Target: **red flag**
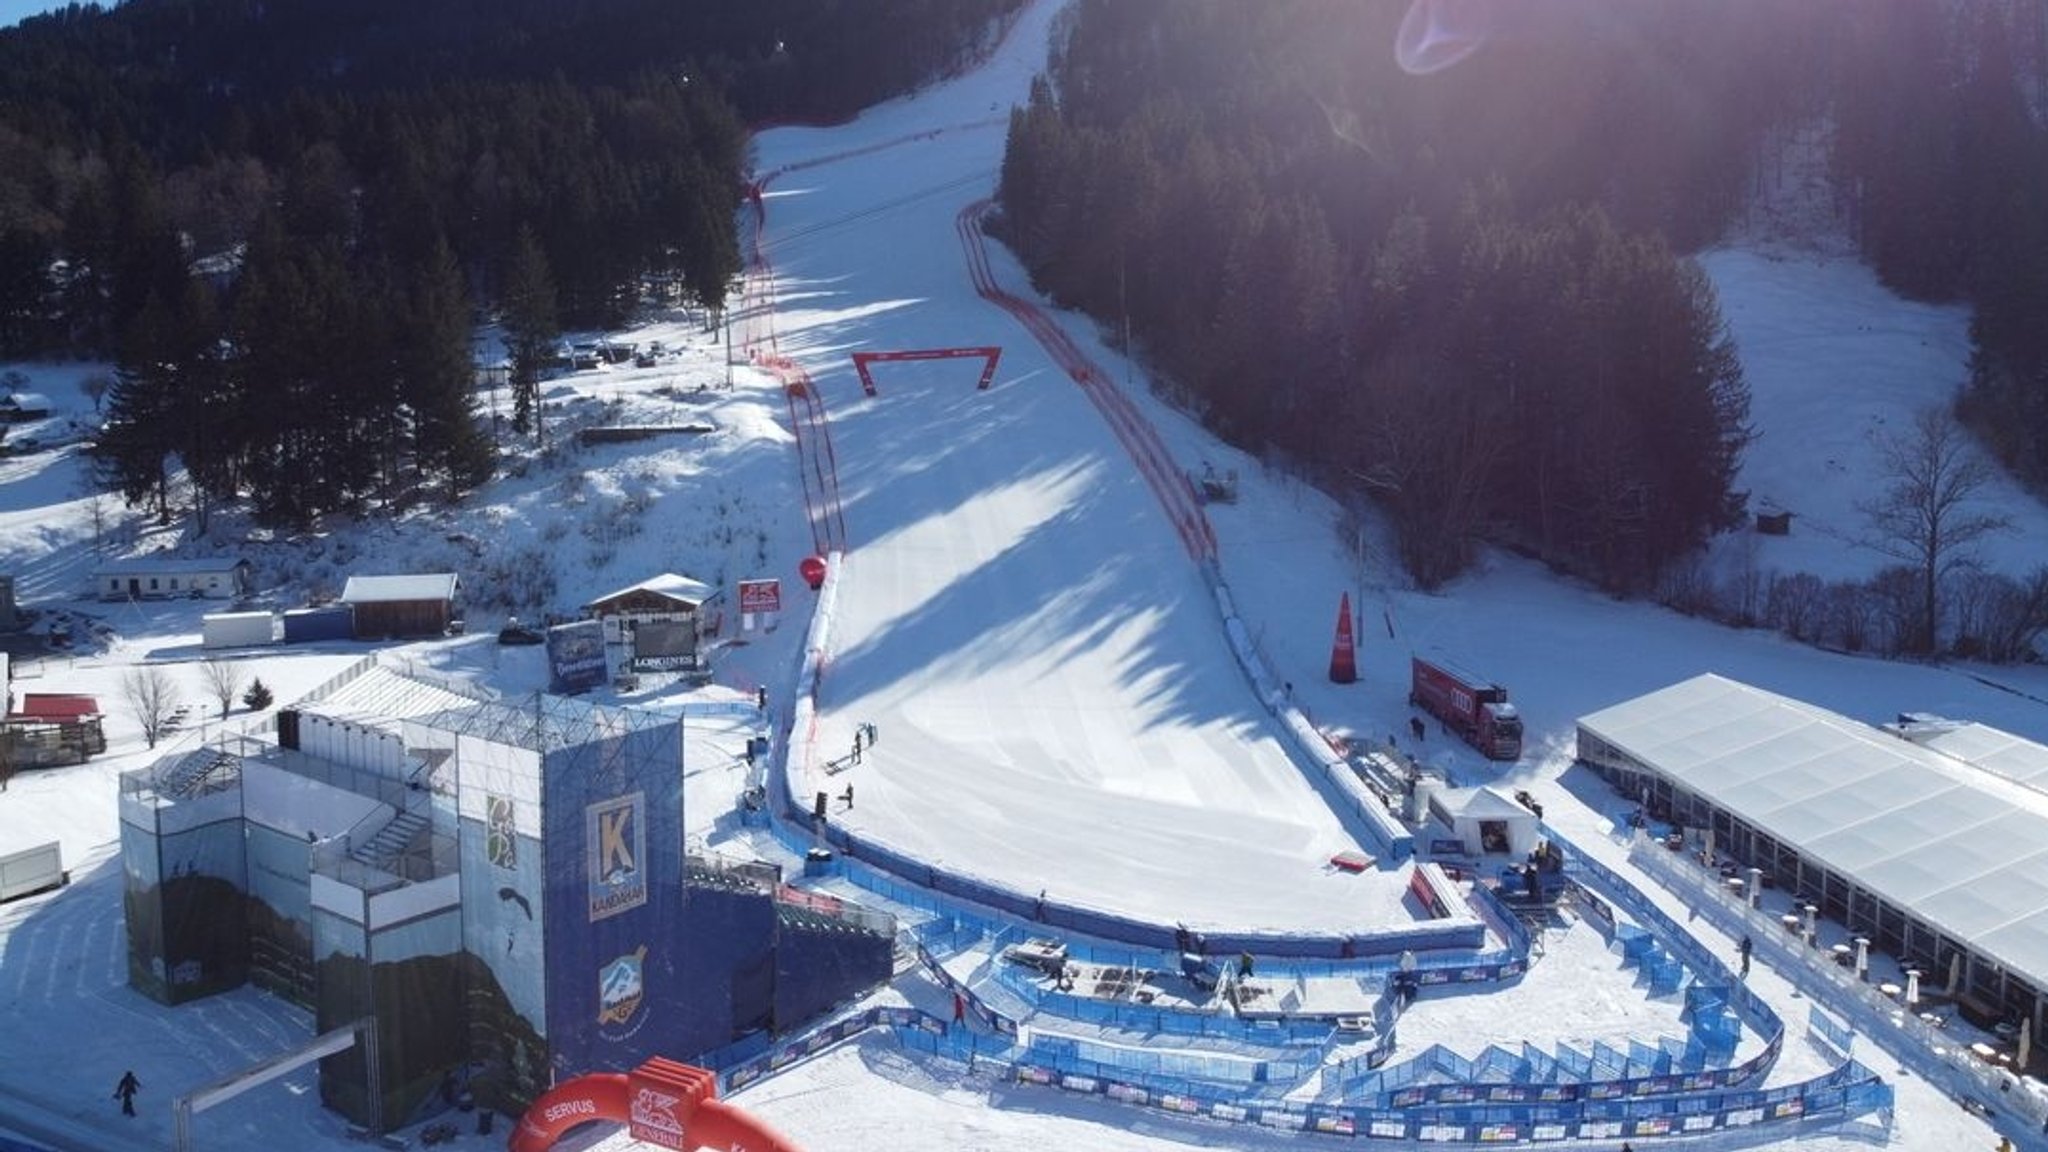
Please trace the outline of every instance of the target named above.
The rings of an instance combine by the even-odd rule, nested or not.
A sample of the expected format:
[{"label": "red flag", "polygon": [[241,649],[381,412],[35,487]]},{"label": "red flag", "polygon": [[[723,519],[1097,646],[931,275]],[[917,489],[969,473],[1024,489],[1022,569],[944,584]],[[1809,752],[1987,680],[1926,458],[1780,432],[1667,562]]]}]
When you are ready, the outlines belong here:
[{"label": "red flag", "polygon": [[1335,683],[1353,683],[1357,678],[1355,642],[1350,603],[1347,591],[1342,595],[1328,677]]}]

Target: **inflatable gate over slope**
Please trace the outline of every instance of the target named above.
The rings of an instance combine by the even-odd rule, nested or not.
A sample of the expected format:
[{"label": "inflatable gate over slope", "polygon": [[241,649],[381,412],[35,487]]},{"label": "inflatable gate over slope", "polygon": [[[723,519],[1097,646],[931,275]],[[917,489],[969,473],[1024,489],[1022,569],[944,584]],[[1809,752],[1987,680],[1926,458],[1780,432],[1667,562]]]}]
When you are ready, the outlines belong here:
[{"label": "inflatable gate over slope", "polygon": [[717,1099],[715,1076],[711,1071],[656,1057],[627,1074],[605,1073],[584,1075],[556,1086],[533,1103],[514,1131],[509,1144],[510,1152],[546,1152],[568,1131],[592,1121],[610,1121],[627,1125],[634,1139],[659,1148],[683,1150],[710,1148],[722,1152],[799,1152],[796,1146],[761,1122]]}]

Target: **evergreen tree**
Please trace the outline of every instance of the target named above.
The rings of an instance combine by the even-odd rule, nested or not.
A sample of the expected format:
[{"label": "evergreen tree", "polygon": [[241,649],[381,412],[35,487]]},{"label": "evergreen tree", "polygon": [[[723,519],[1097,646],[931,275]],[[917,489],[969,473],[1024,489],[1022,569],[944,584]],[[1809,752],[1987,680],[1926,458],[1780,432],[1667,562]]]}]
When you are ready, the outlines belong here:
[{"label": "evergreen tree", "polygon": [[100,480],[119,491],[130,505],[150,503],[160,523],[169,523],[169,479],[172,457],[176,449],[171,416],[188,367],[179,350],[177,317],[160,296],[151,294],[128,325],[117,362],[115,382],[106,400],[107,418],[99,443],[97,466]]},{"label": "evergreen tree", "polygon": [[407,330],[402,334],[398,365],[404,402],[412,414],[415,460],[420,472],[440,478],[452,496],[471,490],[488,478],[494,465],[494,452],[478,421],[474,391],[475,371],[470,352],[470,314],[454,255],[444,239],[439,238],[414,273],[409,298]]},{"label": "evergreen tree", "polygon": [[555,288],[547,259],[531,229],[522,227],[516,240],[503,292],[503,324],[512,366],[513,429],[524,436],[530,428],[544,440],[539,401],[539,384],[560,337]]}]

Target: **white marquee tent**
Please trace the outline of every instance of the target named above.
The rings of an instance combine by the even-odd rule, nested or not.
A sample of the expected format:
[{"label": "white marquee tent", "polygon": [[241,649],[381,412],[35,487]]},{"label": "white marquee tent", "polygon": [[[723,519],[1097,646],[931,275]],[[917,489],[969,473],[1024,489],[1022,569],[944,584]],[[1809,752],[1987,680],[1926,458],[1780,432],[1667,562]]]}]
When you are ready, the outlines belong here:
[{"label": "white marquee tent", "polygon": [[2035,994],[2048,985],[2048,793],[2019,780],[2043,778],[1958,757],[1977,754],[2014,766],[2048,754],[2048,749],[2015,752],[2019,739],[1999,732],[1952,742],[1946,755],[1887,731],[1709,673],[1579,719],[1579,757],[1604,772],[1670,787],[1675,807],[1694,802],[1726,814],[1732,849],[1741,855],[1767,837],[1798,856],[1808,883],[1827,887],[1830,906],[1839,900],[1853,922],[1928,955],[1940,949],[1930,929],[1970,953],[1966,984],[1981,995],[2041,1014]]}]

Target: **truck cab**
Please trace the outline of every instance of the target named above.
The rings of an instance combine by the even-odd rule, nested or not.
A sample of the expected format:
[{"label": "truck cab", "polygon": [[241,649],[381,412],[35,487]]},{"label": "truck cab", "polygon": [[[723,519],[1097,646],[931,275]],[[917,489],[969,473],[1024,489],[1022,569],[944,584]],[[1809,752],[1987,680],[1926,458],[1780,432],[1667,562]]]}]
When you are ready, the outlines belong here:
[{"label": "truck cab", "polygon": [[1481,707],[1481,725],[1474,742],[1492,759],[1511,760],[1520,758],[1524,726],[1513,703],[1503,701],[1485,703]]}]

